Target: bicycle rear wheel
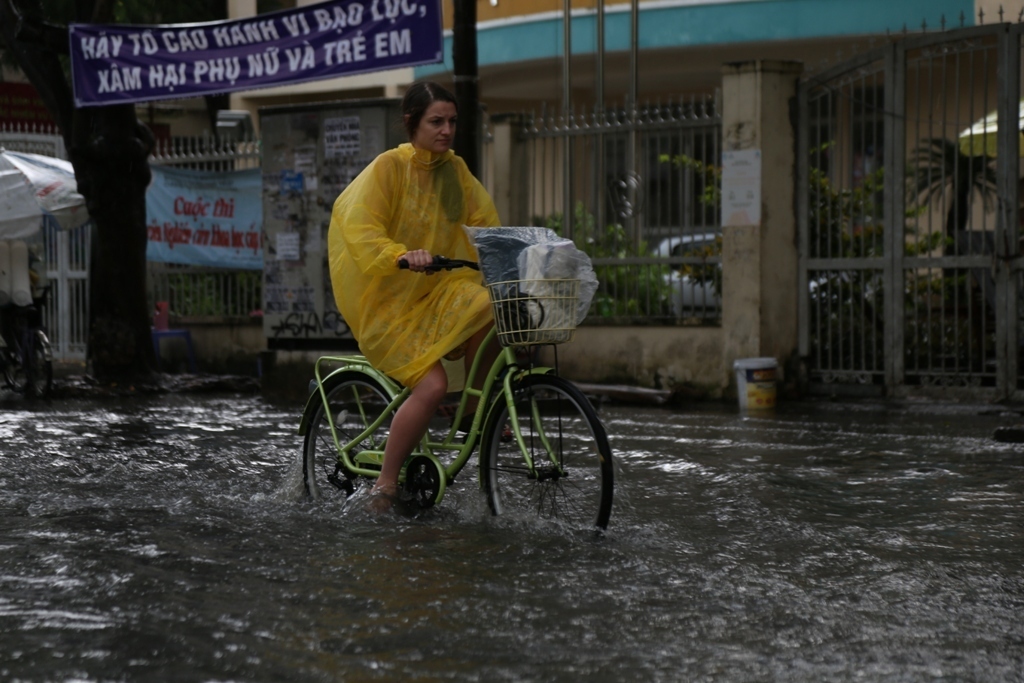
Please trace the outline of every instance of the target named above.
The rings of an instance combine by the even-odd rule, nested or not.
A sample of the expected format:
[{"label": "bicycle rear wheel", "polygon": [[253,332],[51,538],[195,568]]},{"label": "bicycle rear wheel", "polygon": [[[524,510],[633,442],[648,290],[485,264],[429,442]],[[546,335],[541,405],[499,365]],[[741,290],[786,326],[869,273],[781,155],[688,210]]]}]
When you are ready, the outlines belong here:
[{"label": "bicycle rear wheel", "polygon": [[[323,388],[327,396],[329,412],[321,399],[315,401],[303,445],[303,474],[305,489],[308,495],[315,499],[329,499],[336,496],[348,497],[354,490],[355,475],[345,469],[332,436],[329,420],[333,418],[339,442],[344,448],[379,418],[392,400],[389,394],[378,381],[358,371],[347,371],[326,377]],[[390,430],[391,416],[388,416],[377,429],[352,446],[348,452],[353,459],[362,449],[382,450]]]},{"label": "bicycle rear wheel", "polygon": [[[500,396],[485,431],[480,457],[481,477],[491,512],[496,515],[533,515],[557,520],[573,529],[606,528],[611,514],[614,484],[612,455],[606,432],[593,407],[580,390],[568,381],[556,376],[530,375],[513,386],[515,417],[514,423],[508,407]],[[533,466],[528,464],[512,429],[516,424],[521,434],[523,447]]]}]

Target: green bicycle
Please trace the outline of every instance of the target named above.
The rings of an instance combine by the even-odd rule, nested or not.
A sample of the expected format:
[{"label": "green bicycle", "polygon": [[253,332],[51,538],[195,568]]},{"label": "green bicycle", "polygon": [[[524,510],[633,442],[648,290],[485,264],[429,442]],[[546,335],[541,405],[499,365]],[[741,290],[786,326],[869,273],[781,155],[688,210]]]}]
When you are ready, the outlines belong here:
[{"label": "green bicycle", "polygon": [[[570,341],[576,325],[559,312],[576,303],[578,282],[572,279],[488,284],[496,321],[481,350],[497,337],[502,350],[489,368],[481,368],[481,352],[473,360],[450,428],[441,439],[428,433],[405,462],[398,481],[406,496],[425,508],[439,503],[479,443],[479,481],[493,515],[537,516],[557,520],[574,528],[607,528],[611,512],[614,483],[612,454],[606,431],[590,402],[576,386],[547,367],[536,367],[515,351],[521,347]],[[300,422],[299,433],[304,436],[302,465],[306,492],[315,499],[352,495],[360,478],[371,479],[378,477],[393,414],[411,392],[371,366],[364,356],[320,356],[315,365],[315,379]],[[480,399],[470,430],[461,436],[458,427],[471,395]],[[432,270],[477,267],[477,263],[436,257]],[[480,372],[487,372],[480,390],[471,387]]]}]

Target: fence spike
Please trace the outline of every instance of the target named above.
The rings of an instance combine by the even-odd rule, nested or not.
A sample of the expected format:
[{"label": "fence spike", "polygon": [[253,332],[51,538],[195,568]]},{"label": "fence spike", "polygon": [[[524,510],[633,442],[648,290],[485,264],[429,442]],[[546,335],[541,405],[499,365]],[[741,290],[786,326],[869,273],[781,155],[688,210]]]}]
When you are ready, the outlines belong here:
[{"label": "fence spike", "polygon": [[940,30],[945,32],[946,28],[946,20],[944,14],[940,16]]},{"label": "fence spike", "polygon": [[998,13],[1000,21],[999,23],[1003,23],[1004,14],[1004,10],[1002,5],[1000,5],[999,8]]},{"label": "fence spike", "polygon": [[979,24],[982,25],[984,24],[984,11],[983,7],[979,9]]},{"label": "fence spike", "polygon": [[921,28],[922,28],[922,32],[925,33],[927,32],[927,26],[926,19],[922,19],[922,23]]}]

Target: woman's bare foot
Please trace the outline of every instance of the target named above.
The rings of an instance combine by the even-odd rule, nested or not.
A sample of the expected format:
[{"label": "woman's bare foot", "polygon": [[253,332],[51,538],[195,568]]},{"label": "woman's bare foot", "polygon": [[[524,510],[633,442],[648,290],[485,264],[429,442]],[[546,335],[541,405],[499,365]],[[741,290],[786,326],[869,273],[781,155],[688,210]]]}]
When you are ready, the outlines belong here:
[{"label": "woman's bare foot", "polygon": [[384,513],[390,511],[398,500],[397,484],[384,485],[375,484],[371,489],[365,507],[366,511],[377,513]]}]

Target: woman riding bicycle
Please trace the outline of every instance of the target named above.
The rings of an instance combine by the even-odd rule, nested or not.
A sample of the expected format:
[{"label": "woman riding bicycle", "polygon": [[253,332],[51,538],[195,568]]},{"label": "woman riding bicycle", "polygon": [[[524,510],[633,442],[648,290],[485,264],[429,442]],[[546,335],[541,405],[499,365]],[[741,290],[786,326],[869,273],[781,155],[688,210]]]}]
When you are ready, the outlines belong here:
[{"label": "woman riding bicycle", "polygon": [[403,123],[410,141],[378,156],[341,194],[334,205],[328,239],[331,279],[337,306],[367,359],[378,369],[413,390],[393,418],[381,472],[370,494],[387,503],[394,499],[402,463],[422,437],[448,390],[448,377],[440,360],[464,357],[468,367],[493,322],[489,296],[476,271],[463,269],[417,278],[399,270],[399,260],[405,260],[412,271],[423,272],[437,254],[460,259],[476,259],[476,254],[462,226],[491,227],[500,225],[496,209],[485,189],[470,173],[464,161],[451,151],[457,115],[455,96],[435,82],[414,83],[402,101]]}]

